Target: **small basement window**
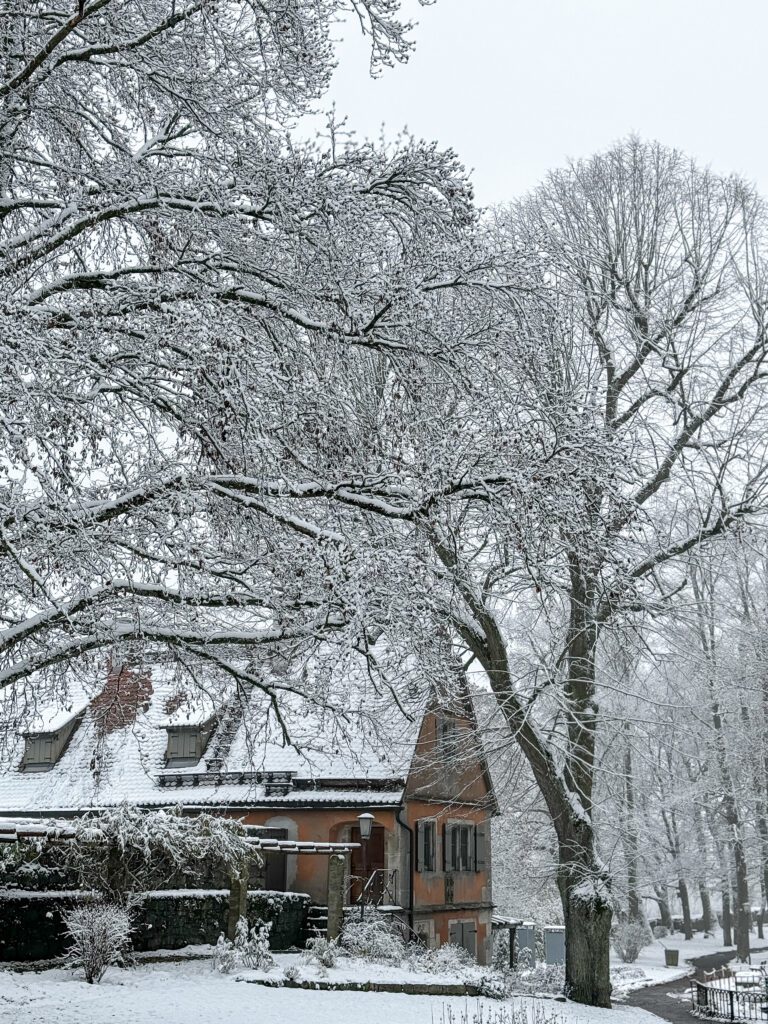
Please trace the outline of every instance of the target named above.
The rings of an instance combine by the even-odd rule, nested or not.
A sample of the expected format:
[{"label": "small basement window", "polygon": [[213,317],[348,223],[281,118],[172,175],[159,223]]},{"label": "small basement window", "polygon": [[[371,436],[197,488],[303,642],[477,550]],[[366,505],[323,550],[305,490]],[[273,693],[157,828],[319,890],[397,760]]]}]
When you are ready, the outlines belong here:
[{"label": "small basement window", "polygon": [[167,731],[168,737],[166,752],[166,767],[170,768],[187,767],[197,764],[205,751],[213,729],[213,723],[208,723],[202,726],[168,727]]}]

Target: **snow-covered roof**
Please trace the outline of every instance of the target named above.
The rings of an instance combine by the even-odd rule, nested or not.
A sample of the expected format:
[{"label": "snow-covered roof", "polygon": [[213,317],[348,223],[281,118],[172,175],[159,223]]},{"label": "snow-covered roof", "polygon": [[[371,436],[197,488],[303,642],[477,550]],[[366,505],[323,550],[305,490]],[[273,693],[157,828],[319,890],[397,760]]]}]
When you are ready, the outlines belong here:
[{"label": "snow-covered roof", "polygon": [[54,704],[36,711],[29,720],[21,735],[44,734],[54,733],[68,724],[88,707],[90,700],[87,696],[81,695],[77,699],[71,700],[64,705]]},{"label": "snow-covered roof", "polygon": [[[74,681],[63,699],[59,694],[61,718],[48,706],[34,719],[54,729],[80,713],[81,718],[58,762],[46,771],[20,771],[24,749],[23,733],[31,727],[29,715],[5,736],[5,746],[0,755],[0,814],[52,813],[110,806],[126,801],[151,807],[179,803],[191,806],[397,805],[401,801],[421,718],[404,714],[395,700],[385,698],[361,676],[347,681],[327,707],[321,706],[319,684],[315,687],[304,666],[304,696],[297,692],[296,680],[280,676],[236,695],[232,682],[207,680],[196,674],[194,687],[169,664],[158,664],[117,678],[102,671],[100,679]],[[183,725],[203,724],[214,717],[216,724],[202,758],[194,765],[177,768],[165,767],[169,723]],[[126,696],[135,703],[126,710],[120,703]],[[276,711],[271,697],[278,694]]]}]

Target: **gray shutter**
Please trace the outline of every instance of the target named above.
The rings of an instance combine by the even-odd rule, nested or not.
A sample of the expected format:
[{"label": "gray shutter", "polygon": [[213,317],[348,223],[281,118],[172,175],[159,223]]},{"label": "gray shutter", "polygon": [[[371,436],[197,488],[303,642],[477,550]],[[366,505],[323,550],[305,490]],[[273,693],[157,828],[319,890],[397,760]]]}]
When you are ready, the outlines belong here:
[{"label": "gray shutter", "polygon": [[424,846],[425,820],[418,820],[416,824],[416,861],[415,870],[420,873],[425,869],[424,858]]},{"label": "gray shutter", "polygon": [[461,922],[452,922],[449,926],[449,943],[453,945],[461,945]]},{"label": "gray shutter", "polygon": [[451,827],[444,823],[442,831],[442,842],[443,848],[442,853],[443,867],[443,871],[448,871],[452,870],[451,863],[451,852],[450,848],[451,832],[452,831]]},{"label": "gray shutter", "polygon": [[477,954],[477,928],[475,922],[462,922],[462,940],[461,944],[476,960]]},{"label": "gray shutter", "polygon": [[425,822],[425,858],[424,869],[433,873],[437,868],[436,855],[437,831],[436,822],[432,819]]},{"label": "gray shutter", "polygon": [[487,824],[475,825],[475,858],[474,871],[481,871],[486,870],[488,857],[487,844]]}]

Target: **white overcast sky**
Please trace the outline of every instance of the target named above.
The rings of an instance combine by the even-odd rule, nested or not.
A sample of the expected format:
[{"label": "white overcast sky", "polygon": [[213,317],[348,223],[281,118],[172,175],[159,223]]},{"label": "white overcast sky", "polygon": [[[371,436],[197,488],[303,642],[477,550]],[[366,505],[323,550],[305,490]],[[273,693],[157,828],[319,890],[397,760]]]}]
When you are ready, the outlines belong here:
[{"label": "white overcast sky", "polygon": [[366,47],[352,23],[340,27],[339,63],[325,106],[332,102],[360,137],[378,136],[382,122],[389,137],[406,126],[414,134],[455,149],[472,173],[478,201],[483,205],[509,199],[534,186],[548,168],[559,166],[569,157],[587,156],[632,132],[680,148],[720,173],[739,172],[768,196],[768,0],[440,0],[425,9],[407,0],[419,23],[415,32],[416,48],[407,65],[385,70],[378,80],[369,79]]}]

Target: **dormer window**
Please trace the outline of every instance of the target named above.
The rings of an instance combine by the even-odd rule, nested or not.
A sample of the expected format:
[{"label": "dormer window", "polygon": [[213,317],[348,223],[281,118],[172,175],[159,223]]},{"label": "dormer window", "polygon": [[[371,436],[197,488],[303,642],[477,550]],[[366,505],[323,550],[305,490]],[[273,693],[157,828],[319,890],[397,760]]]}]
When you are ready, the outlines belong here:
[{"label": "dormer window", "polygon": [[20,770],[26,772],[40,772],[50,770],[58,761],[64,752],[84,710],[85,701],[78,706],[67,709],[54,708],[37,715],[30,724],[30,728],[22,733],[25,741],[25,747]]},{"label": "dormer window", "polygon": [[167,768],[189,767],[197,764],[203,756],[213,730],[213,720],[201,725],[167,726],[167,737],[168,735],[165,762]]}]

